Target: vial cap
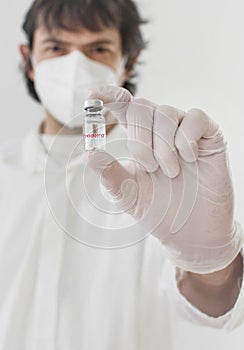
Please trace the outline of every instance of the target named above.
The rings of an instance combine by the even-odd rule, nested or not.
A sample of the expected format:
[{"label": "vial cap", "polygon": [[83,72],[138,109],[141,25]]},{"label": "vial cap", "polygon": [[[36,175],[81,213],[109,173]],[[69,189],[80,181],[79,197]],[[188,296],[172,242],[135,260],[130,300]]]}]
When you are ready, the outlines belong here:
[{"label": "vial cap", "polygon": [[90,100],[86,100],[84,104],[84,109],[86,110],[92,108],[92,109],[96,109],[100,110],[102,109],[104,105],[102,100],[96,99],[92,99]]}]

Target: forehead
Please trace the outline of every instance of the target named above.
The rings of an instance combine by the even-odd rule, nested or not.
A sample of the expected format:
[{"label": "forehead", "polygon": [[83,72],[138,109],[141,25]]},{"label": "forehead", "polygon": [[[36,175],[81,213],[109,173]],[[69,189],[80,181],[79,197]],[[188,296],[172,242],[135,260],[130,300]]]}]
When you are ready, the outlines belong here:
[{"label": "forehead", "polygon": [[107,41],[116,46],[121,47],[121,36],[119,31],[117,28],[111,27],[104,28],[99,31],[95,32],[82,27],[78,28],[77,31],[70,31],[63,29],[58,29],[60,28],[49,30],[45,26],[40,26],[35,30],[34,35],[34,43],[38,44],[50,38],[54,38],[61,41],[68,42],[75,45],[83,45],[88,44],[93,41],[103,40]]}]

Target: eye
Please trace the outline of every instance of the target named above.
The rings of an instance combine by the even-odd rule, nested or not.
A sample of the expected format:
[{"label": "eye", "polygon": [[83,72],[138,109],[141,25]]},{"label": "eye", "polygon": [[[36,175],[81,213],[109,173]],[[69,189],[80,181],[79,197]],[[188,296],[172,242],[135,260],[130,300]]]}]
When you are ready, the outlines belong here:
[{"label": "eye", "polygon": [[109,51],[109,49],[108,48],[99,46],[100,47],[95,47],[93,50],[94,53],[102,54],[110,52]]},{"label": "eye", "polygon": [[48,48],[49,51],[57,53],[58,52],[63,52],[64,50],[64,48],[58,45],[54,45],[49,47]]}]

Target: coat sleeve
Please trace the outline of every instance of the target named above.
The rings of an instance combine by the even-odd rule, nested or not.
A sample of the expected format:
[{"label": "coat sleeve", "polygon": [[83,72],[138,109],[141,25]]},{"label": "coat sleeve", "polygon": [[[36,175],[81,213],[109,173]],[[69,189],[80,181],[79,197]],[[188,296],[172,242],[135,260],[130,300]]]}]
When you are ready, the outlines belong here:
[{"label": "coat sleeve", "polygon": [[[164,282],[164,286],[167,284],[167,292],[170,303],[174,311],[177,316],[196,325],[214,328],[224,329],[228,331],[232,331],[241,325],[244,321],[244,284],[240,282],[240,292],[237,300],[233,308],[223,315],[218,317],[213,317],[205,314],[198,309],[189,302],[180,292],[177,286],[178,282],[180,276],[177,276],[176,268],[169,262],[167,262],[167,268],[165,269],[163,278]],[[167,283],[165,281],[166,278]],[[243,257],[243,251],[242,254]]]}]

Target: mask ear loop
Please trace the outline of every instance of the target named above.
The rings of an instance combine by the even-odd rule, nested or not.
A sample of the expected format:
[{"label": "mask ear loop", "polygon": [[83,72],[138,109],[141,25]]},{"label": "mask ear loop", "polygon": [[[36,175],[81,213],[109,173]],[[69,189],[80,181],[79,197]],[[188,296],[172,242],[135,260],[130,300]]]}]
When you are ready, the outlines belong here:
[{"label": "mask ear loop", "polygon": [[35,69],[37,65],[36,59],[35,58],[32,52],[31,52],[29,56],[29,62],[32,68]]},{"label": "mask ear loop", "polygon": [[121,77],[122,73],[123,74],[126,67],[126,62],[127,64],[128,58],[125,56],[123,56],[121,62],[117,71],[118,76]]}]

